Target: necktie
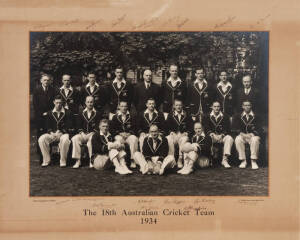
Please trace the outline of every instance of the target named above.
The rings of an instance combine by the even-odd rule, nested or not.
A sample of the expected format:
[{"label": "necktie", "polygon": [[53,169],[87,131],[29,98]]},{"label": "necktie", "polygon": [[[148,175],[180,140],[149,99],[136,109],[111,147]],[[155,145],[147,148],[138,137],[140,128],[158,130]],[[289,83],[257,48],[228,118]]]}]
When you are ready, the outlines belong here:
[{"label": "necktie", "polygon": [[125,122],[126,118],[126,116],[124,115],[122,115],[122,121]]},{"label": "necktie", "polygon": [[181,118],[181,114],[176,115],[178,116],[178,119],[180,122]]},{"label": "necktie", "polygon": [[157,141],[153,139],[153,149],[155,150],[157,145]]},{"label": "necktie", "polygon": [[153,117],[153,112],[151,115],[149,112],[149,120],[151,121]]}]

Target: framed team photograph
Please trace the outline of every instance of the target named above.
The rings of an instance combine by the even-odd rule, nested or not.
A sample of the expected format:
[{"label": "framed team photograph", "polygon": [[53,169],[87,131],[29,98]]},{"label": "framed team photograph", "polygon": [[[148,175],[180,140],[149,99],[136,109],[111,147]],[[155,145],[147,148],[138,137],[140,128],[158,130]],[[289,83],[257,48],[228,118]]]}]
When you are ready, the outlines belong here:
[{"label": "framed team photograph", "polygon": [[30,165],[29,187],[30,197],[85,196],[269,196],[269,31],[173,31],[98,32],[72,31],[68,32],[52,31],[30,31],[30,85],[29,89],[30,125]]}]

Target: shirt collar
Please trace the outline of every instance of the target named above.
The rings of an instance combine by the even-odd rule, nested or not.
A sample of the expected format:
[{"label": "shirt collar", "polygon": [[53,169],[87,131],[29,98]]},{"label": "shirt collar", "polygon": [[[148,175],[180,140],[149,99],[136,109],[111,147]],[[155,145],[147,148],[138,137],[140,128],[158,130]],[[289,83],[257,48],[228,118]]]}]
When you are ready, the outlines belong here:
[{"label": "shirt collar", "polygon": [[213,110],[210,114],[210,116],[216,116],[214,117],[223,116],[223,112],[222,114],[221,110],[217,116],[213,113],[215,112]]},{"label": "shirt collar", "polygon": [[[254,115],[253,111],[251,110],[249,114],[248,115],[253,117]],[[243,110],[242,117],[246,115],[246,112],[244,111]]]},{"label": "shirt collar", "polygon": [[[146,113],[150,114],[150,112],[147,108],[144,113]],[[156,109],[153,109],[155,110],[152,112],[157,114],[158,113]]]},{"label": "shirt collar", "polygon": [[195,83],[204,83],[207,84],[207,82],[204,78],[202,81],[202,82],[199,81],[201,80],[197,79],[196,78]]},{"label": "shirt collar", "polygon": [[[83,112],[87,112],[88,110],[86,107],[83,111]],[[95,108],[93,108],[92,111],[93,113],[93,111],[96,112]]]},{"label": "shirt collar", "polygon": [[65,88],[63,85],[60,89],[63,90],[64,89],[68,89],[72,91],[73,91],[73,89],[71,85],[69,88]]},{"label": "shirt collar", "polygon": [[[162,141],[162,138],[159,134],[158,139]],[[153,139],[153,138],[150,134],[149,137]]]},{"label": "shirt collar", "polygon": [[[200,136],[205,137],[205,134],[203,130],[200,135]],[[194,137],[199,136],[195,134]]]},{"label": "shirt collar", "polygon": [[183,113],[184,115],[183,110],[179,113],[176,111],[174,111],[174,114],[175,116],[179,115],[183,115]]},{"label": "shirt collar", "polygon": [[228,87],[228,86],[232,87],[232,85],[228,80],[227,83],[224,85],[222,81],[220,81],[217,85],[217,87],[221,86],[224,87]]},{"label": "shirt collar", "polygon": [[[44,91],[46,90],[46,88],[45,86],[41,85]],[[48,86],[47,86],[48,89],[50,87]]]},{"label": "shirt collar", "polygon": [[[94,85],[95,86],[99,87],[99,85],[96,81]],[[91,87],[90,83],[89,83],[85,86],[87,87]]]},{"label": "shirt collar", "polygon": [[[124,78],[120,81],[125,84],[126,84],[126,80]],[[118,81],[116,77],[113,81],[113,83],[117,83]]]},{"label": "shirt collar", "polygon": [[101,131],[100,130],[100,135],[107,137],[109,137],[111,135],[108,131],[107,135],[103,135],[105,134]]},{"label": "shirt collar", "polygon": [[63,107],[62,108],[60,112],[58,112],[55,108],[51,111],[54,113],[54,112],[59,113],[65,113],[65,111]]},{"label": "shirt collar", "polygon": [[[177,79],[175,81],[176,83],[179,82],[181,83],[182,81],[178,76]],[[172,82],[172,80],[170,76],[169,79],[166,81]],[[173,79],[173,81],[174,81],[174,80]]]},{"label": "shirt collar", "polygon": [[[120,110],[119,111],[118,109],[117,114],[121,116],[122,114]],[[129,115],[130,114],[128,110],[127,109],[126,115]]]}]

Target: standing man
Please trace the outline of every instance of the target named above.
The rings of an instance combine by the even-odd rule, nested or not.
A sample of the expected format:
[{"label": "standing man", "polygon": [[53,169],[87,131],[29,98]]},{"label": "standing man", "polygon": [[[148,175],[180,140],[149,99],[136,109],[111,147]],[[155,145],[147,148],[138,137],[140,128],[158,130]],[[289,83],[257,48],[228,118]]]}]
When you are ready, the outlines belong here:
[{"label": "standing man", "polygon": [[87,96],[86,99],[85,103],[86,107],[81,113],[79,113],[77,121],[77,133],[79,133],[72,137],[73,149],[72,154],[72,158],[76,159],[76,162],[73,168],[79,168],[81,164],[81,145],[87,143],[87,145],[90,161],[90,167],[94,167],[92,165],[91,159],[92,151],[91,139],[94,133],[97,132],[98,125],[101,118],[101,114],[94,107],[94,98],[91,96]]},{"label": "standing man", "polygon": [[252,109],[256,112],[258,112],[260,101],[259,93],[257,89],[252,86],[252,82],[251,75],[247,74],[242,79],[243,88],[238,90],[237,95],[236,113],[239,113],[243,111],[242,107],[242,103],[247,100],[251,102],[252,104]]},{"label": "standing man", "polygon": [[115,172],[122,174],[128,174],[133,172],[127,168],[125,160],[126,153],[124,150],[124,145],[116,141],[113,141],[113,137],[109,132],[109,120],[105,119],[102,119],[99,124],[100,131],[95,133],[92,137],[92,160],[94,164],[95,168],[99,170],[108,168],[112,163],[115,167]]},{"label": "standing man", "polygon": [[135,162],[140,166],[140,170],[144,175],[145,173],[152,174],[150,173],[156,174],[163,175],[165,169],[169,168],[173,168],[176,164],[174,156],[168,154],[169,150],[168,147],[168,143],[167,139],[163,136],[159,134],[159,129],[156,124],[152,124],[149,130],[149,135],[144,139],[143,148],[143,153],[139,152],[135,152],[134,157]]},{"label": "standing man", "polygon": [[175,150],[175,145],[178,145],[179,149],[179,155],[177,163],[179,169],[183,167],[183,156],[182,147],[184,143],[188,141],[188,136],[191,132],[193,122],[191,118],[183,109],[183,105],[181,100],[175,100],[174,103],[174,111],[168,115],[168,117],[166,121],[166,130],[165,132],[169,134],[167,137],[169,145],[170,154],[174,155]]},{"label": "standing man", "polygon": [[137,84],[134,89],[134,99],[133,99],[136,110],[139,113],[143,112],[146,108],[146,106],[147,100],[151,98],[155,100],[156,105],[157,109],[159,109],[162,97],[161,94],[160,86],[156,85],[157,84],[152,83],[152,74],[151,70],[145,70],[143,75],[144,81]]},{"label": "standing man", "polygon": [[187,93],[187,102],[189,107],[190,113],[191,114],[194,121],[195,121],[197,117],[201,119],[202,119],[203,115],[208,113],[210,109],[211,99],[211,91],[206,80],[204,78],[205,74],[203,68],[197,68],[196,70],[195,77],[196,75],[196,80],[188,86]]},{"label": "standing man", "polygon": [[149,129],[151,125],[155,124],[158,128],[161,135],[163,135],[164,133],[165,124],[164,126],[165,120],[163,114],[163,113],[157,111],[155,107],[156,106],[155,101],[153,98],[149,98],[146,103],[147,109],[139,114],[138,119],[137,127],[137,131],[139,138],[139,142],[140,150],[142,153],[144,139],[147,135],[149,133]]},{"label": "standing man", "polygon": [[108,87],[108,96],[110,108],[109,119],[111,120],[117,109],[121,101],[126,102],[127,102],[128,106],[128,109],[130,109],[133,98],[133,87],[131,83],[127,81],[123,78],[123,68],[121,67],[117,67],[115,71],[115,73],[116,77]]},{"label": "standing man", "polygon": [[54,99],[54,109],[48,112],[46,116],[46,125],[47,133],[40,136],[38,140],[39,146],[41,150],[43,158],[42,167],[45,167],[49,165],[51,160],[50,153],[50,144],[54,142],[59,142],[60,158],[60,167],[66,167],[67,157],[68,152],[71,141],[69,140],[69,136],[68,132],[71,127],[70,120],[71,116],[69,111],[63,108],[63,102],[61,96],[57,95]]},{"label": "standing man", "polygon": [[131,164],[130,167],[135,169],[136,165],[133,159],[134,154],[138,149],[138,138],[135,136],[136,132],[136,122],[134,118],[132,118],[130,113],[128,110],[128,105],[126,101],[121,100],[119,104],[119,110],[113,117],[111,123],[111,127],[112,133],[115,138],[115,140],[121,142],[119,143],[125,144],[125,143],[129,145],[130,153]]},{"label": "standing man", "polygon": [[163,110],[165,118],[166,119],[169,113],[172,112],[172,108],[176,99],[178,99],[184,102],[186,97],[186,88],[185,84],[178,76],[178,66],[173,64],[171,64],[169,69],[170,75],[169,79],[165,82],[162,85],[162,93],[161,97],[163,98]]},{"label": "standing man", "polygon": [[214,94],[213,99],[221,104],[221,111],[226,114],[230,116],[234,115],[233,114],[234,103],[234,93],[232,84],[228,81],[226,71],[221,71],[219,77],[220,81],[216,86],[214,90]]},{"label": "standing man", "polygon": [[93,72],[89,72],[88,75],[87,80],[88,78],[88,83],[86,86],[82,87],[81,92],[82,105],[85,106],[85,103],[87,96],[92,96],[94,100],[94,107],[97,111],[101,113],[102,116],[103,111],[103,107],[104,107],[107,101],[107,96],[106,91],[103,86],[100,86],[96,81],[96,74]]},{"label": "standing man", "polygon": [[240,114],[236,114],[233,119],[233,129],[236,134],[235,143],[236,148],[238,152],[240,162],[242,163],[238,166],[241,168],[246,168],[247,164],[245,150],[245,145],[247,142],[250,146],[251,158],[251,163],[252,169],[257,169],[259,168],[257,164],[258,158],[259,149],[260,141],[260,137],[262,133],[261,123],[259,120],[258,116],[256,116],[252,110],[252,106],[249,100],[244,101],[242,107],[244,111]]},{"label": "standing man", "polygon": [[228,158],[231,154],[231,149],[234,141],[230,134],[231,134],[230,121],[229,116],[225,114],[224,114],[220,111],[221,107],[219,102],[215,101],[212,105],[212,110],[210,114],[205,116],[203,120],[203,126],[204,124],[206,130],[206,134],[211,137],[213,143],[223,144],[223,155],[221,164],[226,168],[230,168],[231,167],[228,162]]}]

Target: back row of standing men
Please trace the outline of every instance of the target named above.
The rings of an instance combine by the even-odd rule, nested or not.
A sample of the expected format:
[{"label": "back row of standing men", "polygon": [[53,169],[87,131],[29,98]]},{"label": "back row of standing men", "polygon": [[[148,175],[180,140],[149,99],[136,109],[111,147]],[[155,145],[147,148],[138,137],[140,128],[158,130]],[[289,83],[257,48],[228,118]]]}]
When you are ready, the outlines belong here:
[{"label": "back row of standing men", "polygon": [[[231,118],[235,112],[242,120],[245,110],[243,105],[247,100],[250,105],[250,109],[245,119],[247,123],[253,124],[254,113],[251,111],[258,109],[259,99],[258,91],[252,87],[251,75],[244,76],[242,80],[244,88],[240,89],[236,89],[228,80],[226,71],[221,71],[219,77],[221,81],[212,87],[205,79],[204,68],[197,68],[195,74],[196,80],[187,86],[185,82],[178,77],[178,67],[175,65],[171,65],[169,70],[170,74],[170,78],[160,86],[152,83],[152,74],[150,70],[145,70],[144,75],[144,82],[138,83],[135,87],[123,78],[123,68],[117,67],[115,71],[116,77],[109,86],[103,87],[96,82],[96,76],[93,72],[88,75],[88,84],[82,87],[80,91],[71,86],[71,79],[70,75],[63,75],[62,80],[63,86],[56,90],[49,85],[49,76],[43,75],[41,79],[41,86],[36,89],[33,95],[33,101],[38,131],[38,137],[49,130],[45,119],[49,119],[49,111],[56,112],[53,104],[54,96],[59,95],[61,96],[63,106],[70,114],[73,127],[70,134],[75,135],[80,130],[77,122],[89,120],[93,114],[93,112],[85,116],[89,109],[88,104],[92,105],[91,110],[95,111],[100,117],[96,126],[99,124],[99,120],[103,118],[103,110],[105,105],[109,104],[109,119],[113,122],[119,121],[121,124],[112,126],[112,131],[116,133],[116,128],[128,122],[127,110],[130,110],[131,105],[134,105],[138,114],[138,123],[134,125],[132,136],[144,134],[148,134],[149,128],[142,131],[143,125],[141,119],[145,118],[146,122],[158,124],[152,120],[153,116],[149,120],[149,113],[154,109],[154,113],[158,115],[159,110],[161,106],[163,119],[168,123],[161,127],[158,126],[160,131],[166,135],[172,132],[176,135],[169,138],[169,147],[171,141],[181,146],[180,141],[181,137],[177,133],[182,131],[181,123],[184,118],[191,119],[191,123],[198,121],[203,123],[206,133],[210,121],[205,121],[204,115],[214,115],[215,124],[214,125],[215,130],[221,127],[217,132],[221,131],[222,139],[215,139],[216,142],[225,142],[227,134],[222,131],[227,131],[231,121],[225,120],[225,126],[217,122],[223,119]],[[79,145],[83,142],[87,142],[92,137],[88,133],[86,136],[80,135],[77,142]],[[121,103],[126,103],[126,112],[123,112],[124,119],[118,119],[117,108],[122,112],[122,108]],[[74,147],[77,141],[73,141],[73,157],[80,159],[80,150]],[[193,126],[188,123],[184,132],[188,133],[193,131]],[[129,144],[132,156],[136,148],[133,144]],[[229,139],[224,151],[233,145]],[[222,164],[228,167],[226,157]],[[87,107],[81,112],[79,112],[80,106]],[[212,110],[213,104],[220,105],[215,107],[217,111]],[[140,138],[140,148],[143,144],[143,138]],[[180,154],[183,151],[179,150],[179,159],[183,158]],[[222,118],[218,119],[219,114],[222,114]],[[245,138],[246,143],[251,140]],[[86,98],[91,95],[94,98]],[[176,107],[176,99],[178,105],[182,105]],[[136,142],[129,139],[128,142]],[[169,130],[172,125],[174,129]],[[150,107],[151,103],[155,107]],[[172,122],[172,117],[176,120]],[[148,99],[152,99],[149,103]],[[85,126],[89,127],[89,123]]]}]

